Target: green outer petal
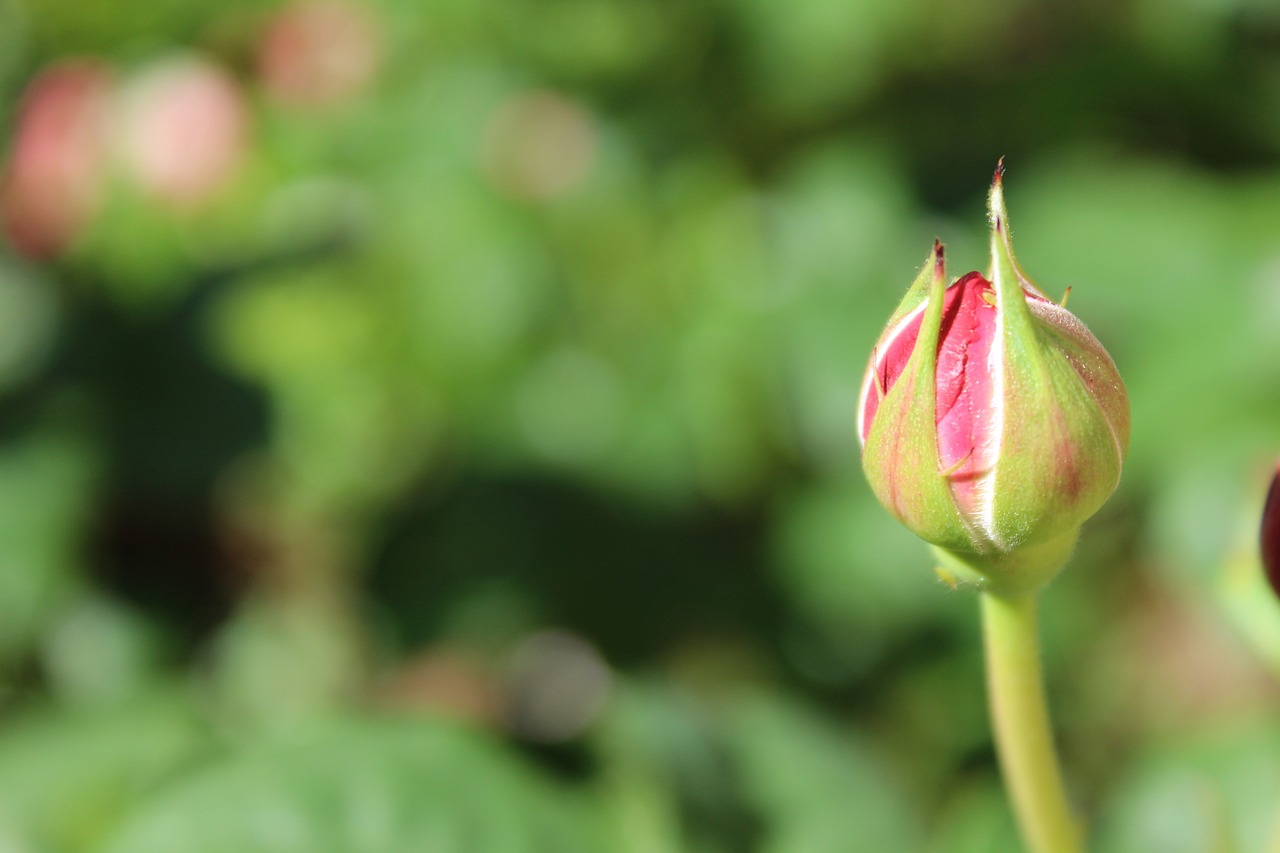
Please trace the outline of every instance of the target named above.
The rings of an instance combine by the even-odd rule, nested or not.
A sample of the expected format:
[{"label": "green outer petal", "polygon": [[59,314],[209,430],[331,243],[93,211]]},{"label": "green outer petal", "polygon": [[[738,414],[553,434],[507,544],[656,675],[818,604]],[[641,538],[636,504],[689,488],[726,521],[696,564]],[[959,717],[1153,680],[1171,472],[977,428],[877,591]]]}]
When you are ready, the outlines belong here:
[{"label": "green outer petal", "polygon": [[1068,360],[1098,403],[1113,432],[1121,458],[1127,453],[1130,435],[1130,414],[1128,397],[1124,382],[1115,364],[1103,346],[1081,321],[1065,309],[1053,304],[1029,303],[1033,313],[1040,322],[1039,329],[1051,339],[1056,349]]},{"label": "green outer petal", "polygon": [[880,502],[906,526],[928,542],[954,549],[972,549],[973,537],[953,499],[948,481],[939,469],[935,408],[937,351],[945,289],[945,275],[941,250],[936,244],[929,264],[908,295],[915,292],[926,273],[930,274],[925,312],[913,352],[899,379],[883,398],[871,425],[863,455],[864,472]]},{"label": "green outer petal", "polygon": [[[1003,407],[1001,443],[991,485],[991,505],[983,526],[996,549],[1006,552],[1055,539],[1093,515],[1111,494],[1118,480],[1127,433],[1127,404],[1122,424],[1114,428],[1098,400],[1068,355],[1056,346],[1063,336],[1040,323],[1028,306],[1009,241],[1007,218],[998,184],[992,194],[992,239],[993,283],[1001,316],[1001,403]],[[1097,359],[1080,359],[1079,364],[1095,371],[1102,370]],[[1118,375],[1105,379],[1115,389]],[[1116,418],[1119,407],[1113,399],[1110,405]]]},{"label": "green outer petal", "polygon": [[[994,241],[997,225],[1002,234],[1004,243],[1003,252],[1007,254],[1008,262],[1016,279],[1024,289],[1044,299],[1049,299],[1042,289],[1031,280],[1017,262],[1012,246],[1008,216],[1004,201],[1002,180],[1003,170],[1003,161],[1000,162],[989,198],[989,211]],[[994,270],[992,270],[989,279],[994,280]],[[993,242],[993,262],[995,257],[995,248]]]},{"label": "green outer petal", "polygon": [[935,241],[934,247],[929,254],[922,268],[886,325],[885,330],[880,339],[880,344],[887,338],[897,324],[929,298],[937,267],[943,260],[941,243]]},{"label": "green outer petal", "polygon": [[929,296],[929,290],[934,278],[935,267],[943,263],[941,242],[935,240],[934,246],[919,273],[889,320],[872,350],[862,386],[860,390],[857,417],[858,433],[860,442],[864,427],[863,422],[866,395],[875,392],[872,386],[875,381],[878,357],[880,352],[897,329],[898,325],[925,302]]},{"label": "green outer petal", "polygon": [[1062,356],[1048,352],[1033,369],[1015,356],[1006,357],[1006,421],[1001,450],[994,473],[991,534],[1005,551],[1048,540],[1066,529],[1077,527],[1096,512],[1116,488],[1122,461],[1115,437],[1101,409],[1070,363]]}]

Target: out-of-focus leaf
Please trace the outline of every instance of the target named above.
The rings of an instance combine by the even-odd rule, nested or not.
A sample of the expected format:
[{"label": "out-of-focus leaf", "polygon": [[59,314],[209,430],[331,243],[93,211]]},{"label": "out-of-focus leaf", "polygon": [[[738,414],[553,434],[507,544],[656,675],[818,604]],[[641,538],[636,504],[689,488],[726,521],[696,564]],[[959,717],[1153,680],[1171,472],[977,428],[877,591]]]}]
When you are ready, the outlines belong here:
[{"label": "out-of-focus leaf", "polygon": [[1269,727],[1244,726],[1232,731],[1209,732],[1193,737],[1181,736],[1178,744],[1157,743],[1143,759],[1135,763],[1109,801],[1098,830],[1101,853],[1127,853],[1138,850],[1156,850],[1183,853],[1251,851],[1265,850],[1280,811],[1280,744]]},{"label": "out-of-focus leaf", "polygon": [[882,81],[887,70],[885,58],[925,12],[922,6],[877,0],[860,0],[846,3],[835,0],[803,0],[783,6],[762,0],[739,3],[736,12],[740,17],[751,61],[753,92],[758,92],[769,106],[791,117],[804,117],[826,111],[846,102],[857,102]]},{"label": "out-of-focus leaf", "polygon": [[809,630],[824,638],[847,672],[854,673],[874,667],[886,643],[892,643],[894,633],[910,631],[947,606],[950,592],[935,577],[919,541],[893,523],[880,506],[870,499],[864,485],[851,483],[809,488],[781,504],[776,515],[774,543],[778,580]]},{"label": "out-of-focus leaf", "polygon": [[25,12],[19,0],[0,0],[0,58],[0,81],[8,84],[10,77],[20,65],[28,48],[29,36],[29,27]]},{"label": "out-of-focus leaf", "polygon": [[76,539],[84,520],[90,480],[95,467],[91,454],[81,444],[49,434],[0,450],[0,658],[10,657],[28,649],[74,581],[77,564]]},{"label": "out-of-focus leaf", "polygon": [[[7,388],[21,383],[42,366],[50,354],[60,318],[57,298],[52,281],[7,261],[0,261],[0,388]],[[3,25],[3,2],[0,2],[0,29]]]},{"label": "out-of-focus leaf", "polygon": [[116,601],[102,595],[83,595],[61,608],[44,635],[41,651],[41,658],[51,690],[64,702],[88,708],[105,708],[125,700],[142,687],[155,672],[163,647],[158,631],[138,613]]},{"label": "out-of-focus leaf", "polygon": [[209,748],[209,739],[187,704],[169,695],[144,696],[107,712],[96,706],[92,711],[68,712],[46,707],[32,707],[22,714],[8,719],[0,737],[0,846],[10,850],[85,851],[112,829],[123,813],[157,786],[177,768]]},{"label": "out-of-focus leaf", "polygon": [[858,445],[853,427],[856,399],[870,350],[896,300],[904,293],[930,242],[926,231],[913,245],[904,183],[890,157],[871,147],[841,140],[816,147],[799,155],[772,188],[766,205],[769,258],[767,340],[776,341],[780,351],[775,357],[782,382],[786,421],[794,449],[801,458],[823,471],[844,470],[856,464]]},{"label": "out-of-focus leaf", "polygon": [[[682,853],[690,840],[711,835],[706,817],[725,805],[727,789],[723,768],[718,765],[705,708],[681,692],[645,685],[621,684],[593,736],[594,746],[607,764],[601,790],[612,843],[608,848],[623,853]],[[681,821],[681,795],[686,799],[684,811],[705,816],[701,821]]]},{"label": "out-of-focus leaf", "polygon": [[998,780],[987,784],[971,783],[960,789],[943,807],[930,835],[928,853],[990,853],[1019,850],[1021,842],[1012,818],[1006,794]]},{"label": "out-of-focus leaf", "polygon": [[651,0],[559,0],[527,2],[507,0],[499,17],[505,39],[512,52],[522,54],[559,77],[584,78],[596,83],[651,67],[655,58],[662,56],[679,32],[676,25],[683,24],[687,15],[675,14],[662,4]]},{"label": "out-of-focus leaf", "polygon": [[355,649],[354,627],[328,603],[308,600],[302,597],[280,600],[265,595],[244,602],[234,618],[224,626],[213,644],[210,678],[211,703],[224,722],[236,730],[284,731],[298,725],[299,721],[329,712],[354,693],[360,665]]},{"label": "out-of-focus leaf", "polygon": [[474,733],[424,722],[381,720],[350,720],[301,729],[274,742],[253,746],[177,781],[140,809],[102,849],[103,853],[160,853],[179,849],[193,853],[212,853],[233,850],[245,853],[395,853],[406,850],[428,850],[443,853],[572,853],[601,851],[598,820],[587,801],[524,766],[497,745]]},{"label": "out-of-focus leaf", "polygon": [[922,844],[920,815],[894,777],[892,766],[853,730],[844,730],[786,699],[772,695],[744,702],[736,711],[731,732],[732,748],[746,796],[764,822],[762,850],[771,853],[878,853],[890,850],[918,850]]}]

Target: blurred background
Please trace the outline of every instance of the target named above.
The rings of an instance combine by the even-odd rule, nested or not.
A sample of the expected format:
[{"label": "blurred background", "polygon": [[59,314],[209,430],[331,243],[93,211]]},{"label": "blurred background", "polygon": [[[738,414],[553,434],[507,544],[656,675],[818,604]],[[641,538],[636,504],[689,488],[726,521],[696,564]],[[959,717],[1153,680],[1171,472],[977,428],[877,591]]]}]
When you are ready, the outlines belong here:
[{"label": "blurred background", "polygon": [[1021,264],[1053,296],[1072,288],[1071,307],[1108,347],[1130,385],[1134,438],[1124,481],[1043,603],[1048,686],[1072,794],[1104,853],[1267,851],[1280,814],[1280,608],[1261,583],[1252,541],[1280,427],[1280,9],[1260,0],[1124,0],[1118,3],[675,0],[158,0],[125,8],[93,0],[0,0],[0,845],[4,853],[282,851],[496,853],[971,853],[1018,850],[987,730],[976,598],[935,581],[925,548],[876,505],[861,476],[853,413],[865,361],[884,322],[939,236],[955,274],[985,266],[985,190],[1000,155]]}]

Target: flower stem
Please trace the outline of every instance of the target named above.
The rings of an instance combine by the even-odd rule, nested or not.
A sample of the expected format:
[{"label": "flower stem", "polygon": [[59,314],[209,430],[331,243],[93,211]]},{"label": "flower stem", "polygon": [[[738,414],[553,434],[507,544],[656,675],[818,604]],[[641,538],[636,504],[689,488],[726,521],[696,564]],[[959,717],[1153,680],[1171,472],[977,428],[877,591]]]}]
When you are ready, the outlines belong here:
[{"label": "flower stem", "polygon": [[1044,694],[1038,644],[1035,593],[1012,596],[983,593],[982,604],[988,692],[997,750],[1004,780],[1024,843],[1032,853],[1081,853],[1080,829],[1068,807],[1052,736]]}]

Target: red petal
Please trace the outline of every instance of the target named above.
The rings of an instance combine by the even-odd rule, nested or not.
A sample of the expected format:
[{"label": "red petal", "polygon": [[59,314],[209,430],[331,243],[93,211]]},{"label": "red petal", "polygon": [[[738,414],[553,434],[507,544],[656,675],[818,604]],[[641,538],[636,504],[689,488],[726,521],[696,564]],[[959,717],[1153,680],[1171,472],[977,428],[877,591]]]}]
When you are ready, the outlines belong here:
[{"label": "red petal", "polygon": [[996,309],[987,299],[995,300],[990,283],[974,271],[960,279],[952,288],[943,315],[937,370],[937,418],[940,464],[948,470],[959,464],[958,473],[980,474],[986,467],[980,448],[992,443],[989,433],[993,385],[989,356],[997,334]]},{"label": "red petal", "polygon": [[[972,480],[989,466],[987,449],[999,443],[986,433],[990,420],[993,385],[988,357],[996,335],[996,313],[992,286],[976,271],[960,278],[946,289],[937,356],[935,422],[938,428],[939,462],[942,469],[950,469],[960,483]],[[922,305],[885,338],[875,356],[872,368],[875,373],[863,401],[862,438],[865,442],[883,394],[894,387],[914,350],[924,313]]]}]

